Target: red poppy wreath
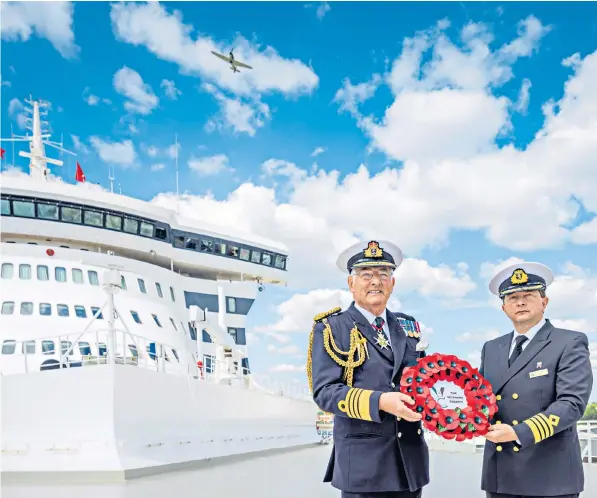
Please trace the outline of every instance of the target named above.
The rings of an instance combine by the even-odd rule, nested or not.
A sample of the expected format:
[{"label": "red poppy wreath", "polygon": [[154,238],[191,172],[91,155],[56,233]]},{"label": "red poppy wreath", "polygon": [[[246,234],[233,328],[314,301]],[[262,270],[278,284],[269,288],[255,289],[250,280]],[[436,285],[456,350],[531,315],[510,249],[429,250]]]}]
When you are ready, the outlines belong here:
[{"label": "red poppy wreath", "polygon": [[[400,385],[401,392],[414,398],[416,405],[409,407],[422,415],[422,422],[425,428],[446,439],[454,439],[458,441],[462,441],[487,434],[490,424],[490,420],[497,411],[496,398],[488,381],[482,377],[478,370],[472,367],[468,362],[461,360],[453,355],[445,355],[436,353],[417,360],[417,365],[410,366],[404,369]],[[453,384],[462,390],[464,398],[461,404],[466,403],[466,406],[441,407],[439,400],[433,396],[434,386],[438,381],[446,381]]]}]

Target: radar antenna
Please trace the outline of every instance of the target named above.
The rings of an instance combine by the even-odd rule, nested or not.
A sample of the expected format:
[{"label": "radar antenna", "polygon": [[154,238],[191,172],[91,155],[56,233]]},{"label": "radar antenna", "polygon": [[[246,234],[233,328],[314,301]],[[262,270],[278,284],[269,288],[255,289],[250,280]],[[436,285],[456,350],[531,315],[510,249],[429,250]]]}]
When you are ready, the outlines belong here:
[{"label": "radar antenna", "polygon": [[51,135],[48,129],[49,122],[40,118],[48,116],[49,101],[36,100],[30,99],[24,101],[31,107],[25,107],[25,126],[28,131],[31,131],[31,135],[19,136],[12,133],[12,138],[1,138],[0,141],[5,142],[29,142],[29,152],[19,151],[19,156],[30,158],[30,177],[40,180],[47,180],[49,171],[47,164],[59,166],[63,166],[63,161],[47,157],[45,151],[45,146],[53,147],[61,152],[77,156],[75,153],[64,148],[62,138],[60,143],[49,140]]}]

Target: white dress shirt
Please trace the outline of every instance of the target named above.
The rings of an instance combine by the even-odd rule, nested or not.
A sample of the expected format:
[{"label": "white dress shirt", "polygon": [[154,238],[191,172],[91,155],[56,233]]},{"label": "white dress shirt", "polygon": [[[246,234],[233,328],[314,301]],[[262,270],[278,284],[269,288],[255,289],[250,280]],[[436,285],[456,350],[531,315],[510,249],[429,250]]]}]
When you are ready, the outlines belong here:
[{"label": "white dress shirt", "polygon": [[547,320],[543,319],[541,321],[530,329],[524,334],[520,334],[515,329],[514,332],[510,349],[509,357],[511,356],[514,350],[516,343],[516,338],[520,336],[524,336],[528,338],[528,340],[523,342],[522,347],[522,351],[526,348],[531,341],[539,330],[545,325],[546,321]]},{"label": "white dress shirt", "polygon": [[[366,310],[357,304],[355,302],[355,307],[368,321],[373,327],[375,323],[375,319],[377,316]],[[384,321],[383,329],[386,335],[386,337],[391,346],[391,341],[388,323],[387,318],[387,309],[384,310],[380,316]]]}]

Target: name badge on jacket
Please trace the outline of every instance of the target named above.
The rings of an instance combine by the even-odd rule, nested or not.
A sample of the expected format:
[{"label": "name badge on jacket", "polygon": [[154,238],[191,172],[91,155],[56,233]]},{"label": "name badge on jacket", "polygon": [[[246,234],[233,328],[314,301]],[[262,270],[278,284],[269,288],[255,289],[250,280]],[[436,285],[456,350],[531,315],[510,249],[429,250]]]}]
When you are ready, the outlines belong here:
[{"label": "name badge on jacket", "polygon": [[548,369],[543,369],[541,370],[537,370],[529,373],[529,377],[532,378],[548,375]]}]

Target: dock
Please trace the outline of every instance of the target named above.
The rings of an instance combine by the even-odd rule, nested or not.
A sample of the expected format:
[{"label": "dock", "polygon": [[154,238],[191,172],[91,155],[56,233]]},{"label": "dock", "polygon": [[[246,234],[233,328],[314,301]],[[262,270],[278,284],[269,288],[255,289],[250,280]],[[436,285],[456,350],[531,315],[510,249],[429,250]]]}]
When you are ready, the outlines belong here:
[{"label": "dock", "polygon": [[[318,445],[312,447],[293,450],[278,454],[237,460],[225,463],[216,463],[193,470],[186,470],[135,479],[124,483],[108,484],[53,484],[3,484],[1,498],[28,498],[36,496],[51,498],[155,498],[173,497],[180,498],[229,498],[233,497],[254,498],[340,498],[340,492],[322,481],[332,445]],[[430,467],[431,483],[424,489],[423,498],[465,497],[470,498],[485,498],[485,493],[480,490],[482,452],[468,453],[440,451],[430,451]],[[597,496],[597,464],[585,463],[585,489],[580,498]]]}]

